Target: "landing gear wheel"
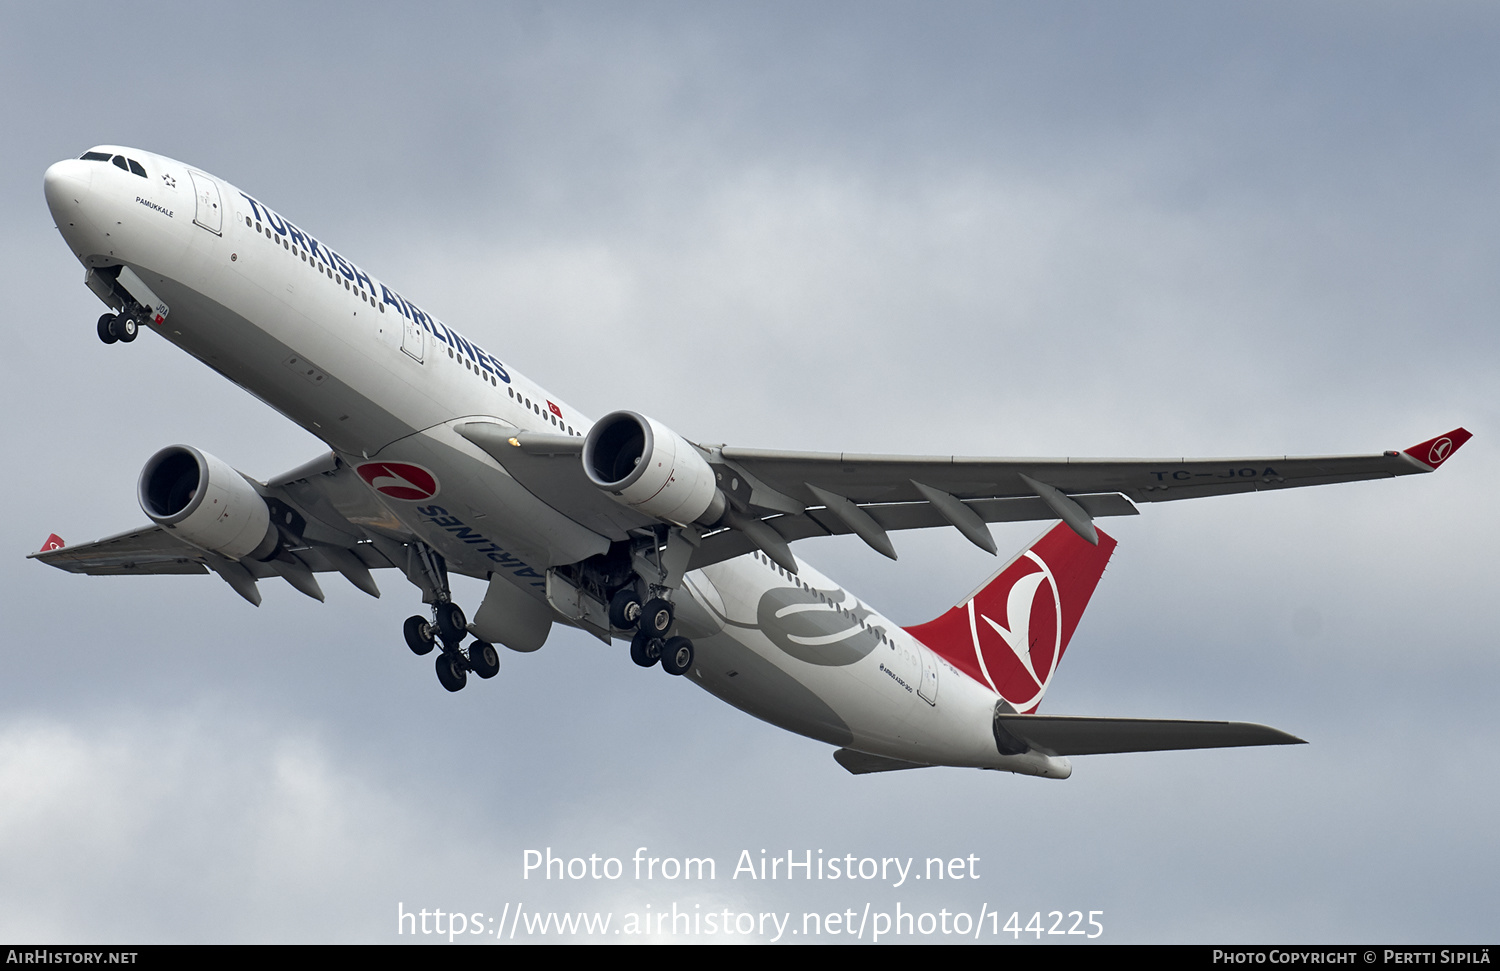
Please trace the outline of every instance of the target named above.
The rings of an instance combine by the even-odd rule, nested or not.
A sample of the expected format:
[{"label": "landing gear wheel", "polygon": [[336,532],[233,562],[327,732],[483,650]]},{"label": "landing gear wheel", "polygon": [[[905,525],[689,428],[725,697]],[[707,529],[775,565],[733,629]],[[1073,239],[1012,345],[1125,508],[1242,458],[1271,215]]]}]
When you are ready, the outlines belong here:
[{"label": "landing gear wheel", "polygon": [[632,660],[638,665],[644,667],[652,667],[661,657],[664,643],[661,638],[655,636],[643,629],[637,632],[632,640],[630,652]]},{"label": "landing gear wheel", "polygon": [[456,652],[450,651],[444,651],[436,658],[436,671],[438,679],[444,688],[451,692],[457,692],[465,686],[467,678],[467,667],[462,656]]},{"label": "landing gear wheel", "polygon": [[671,675],[678,676],[685,674],[692,666],[694,655],[694,648],[691,640],[685,637],[678,636],[666,640],[661,655],[661,663],[664,671]]},{"label": "landing gear wheel", "polygon": [[498,673],[500,666],[500,659],[497,651],[494,646],[487,642],[475,639],[469,646],[469,668],[482,679],[488,679],[493,677]]},{"label": "landing gear wheel", "polygon": [[120,342],[126,343],[133,342],[139,334],[139,324],[135,316],[129,313],[122,313],[114,318],[111,325],[112,332]]},{"label": "landing gear wheel", "polygon": [[435,608],[436,625],[439,635],[445,644],[456,648],[467,635],[467,621],[463,611],[458,605],[450,602],[441,602]]},{"label": "landing gear wheel", "polygon": [[430,653],[436,644],[431,623],[421,616],[412,616],[405,621],[404,632],[406,643],[413,652],[420,656]]},{"label": "landing gear wheel", "polygon": [[615,593],[610,602],[609,609],[609,617],[612,627],[621,630],[634,630],[638,625],[642,616],[642,605],[639,597],[633,589],[626,587]]},{"label": "landing gear wheel", "polygon": [[100,340],[106,344],[114,344],[118,339],[113,330],[112,326],[114,319],[114,315],[106,313],[99,318],[97,326],[97,333]]},{"label": "landing gear wheel", "polygon": [[662,637],[671,629],[674,618],[674,609],[670,602],[661,598],[653,598],[645,604],[640,620],[640,629],[648,631],[655,636]]}]

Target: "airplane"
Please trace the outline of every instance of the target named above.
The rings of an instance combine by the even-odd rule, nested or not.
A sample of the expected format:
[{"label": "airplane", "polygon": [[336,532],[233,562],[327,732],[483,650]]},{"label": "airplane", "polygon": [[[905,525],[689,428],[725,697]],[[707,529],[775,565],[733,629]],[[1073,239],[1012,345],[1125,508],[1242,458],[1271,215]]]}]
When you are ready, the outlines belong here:
[{"label": "airplane", "polygon": [[[260,580],[276,577],[321,602],[320,574],[338,573],[371,597],[380,595],[372,570],[395,569],[416,587],[428,609],[404,622],[406,646],[434,658],[438,681],[450,692],[499,673],[499,645],[521,653],[541,649],[555,625],[575,627],[609,644],[628,640],[631,660],[687,679],[757,718],[834,746],[837,763],[855,774],[944,765],[1066,779],[1075,755],[1297,743],[1294,735],[1248,723],[1043,715],[1037,710],[1116,544],[1094,520],[1138,514],[1137,504],[1434,472],[1471,436],[1462,427],[1403,450],[1355,456],[1206,459],[963,458],[783,451],[690,442],[660,420],[622,409],[592,420],[251,194],[195,167],[142,150],[104,144],[46,169],[45,198],[60,233],[85,270],[85,284],[108,308],[95,327],[104,344],[130,344],[145,330],[169,341],[320,438],[330,451],[287,473],[259,482],[195,446],[171,445],[150,456],[138,478],[138,500],[150,524],[76,547],[52,535],[34,559],[69,572],[95,575],[216,574],[248,602],[261,604]],[[998,554],[989,523],[1058,520],[951,611],[905,630],[791,553],[791,544],[807,537],[850,534],[894,560],[891,531],[947,526],[992,555]],[[487,583],[471,620],[454,600],[448,578],[456,573]]]}]

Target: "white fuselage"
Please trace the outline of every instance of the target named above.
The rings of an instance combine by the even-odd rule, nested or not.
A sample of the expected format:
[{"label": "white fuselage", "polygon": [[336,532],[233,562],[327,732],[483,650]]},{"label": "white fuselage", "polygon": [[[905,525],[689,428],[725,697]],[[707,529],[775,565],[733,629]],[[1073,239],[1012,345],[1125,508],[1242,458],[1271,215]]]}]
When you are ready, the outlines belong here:
[{"label": "white fuselage", "polygon": [[[411,533],[443,555],[450,570],[482,579],[497,574],[544,601],[547,570],[605,552],[628,519],[578,522],[523,486],[500,463],[454,430],[475,419],[546,434],[585,435],[591,421],[247,193],[176,161],[136,150],[107,148],[144,163],[146,177],[105,162],[70,160],[52,166],[46,174],[47,201],[70,248],[86,267],[129,266],[171,310],[153,330],[324,440],[350,466],[373,459],[414,464],[433,471],[443,486],[436,496],[406,501],[375,493],[340,513],[367,529]],[[988,767],[1061,778],[1069,773],[1066,759],[999,755],[991,726],[997,695],[949,665],[914,638],[806,565],[794,577],[757,552],[689,573],[677,596],[680,623],[697,646],[691,679],[734,706],[791,731],[871,754],[920,763]]]}]

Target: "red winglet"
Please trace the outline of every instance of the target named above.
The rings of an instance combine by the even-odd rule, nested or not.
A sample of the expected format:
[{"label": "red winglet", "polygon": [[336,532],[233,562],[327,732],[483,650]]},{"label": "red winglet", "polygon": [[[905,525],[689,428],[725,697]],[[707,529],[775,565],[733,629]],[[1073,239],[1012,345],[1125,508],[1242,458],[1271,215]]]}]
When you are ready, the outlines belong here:
[{"label": "red winglet", "polygon": [[1404,453],[1421,463],[1435,469],[1441,465],[1472,437],[1471,433],[1462,427],[1406,449]]},{"label": "red winglet", "polygon": [[65,544],[64,540],[56,534],[52,532],[47,539],[39,552],[44,552],[63,548]]}]

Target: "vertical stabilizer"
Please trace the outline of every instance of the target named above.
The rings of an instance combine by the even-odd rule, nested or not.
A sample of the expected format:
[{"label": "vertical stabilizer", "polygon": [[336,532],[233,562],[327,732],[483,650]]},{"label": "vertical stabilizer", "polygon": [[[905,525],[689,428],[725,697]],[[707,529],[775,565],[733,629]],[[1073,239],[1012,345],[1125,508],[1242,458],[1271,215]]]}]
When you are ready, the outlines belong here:
[{"label": "vertical stabilizer", "polygon": [[1038,707],[1117,542],[1099,530],[1097,547],[1089,544],[1064,523],[1058,523],[988,580],[974,595],[929,623],[906,630],[964,673],[992,688],[1018,712],[1029,713]]}]

